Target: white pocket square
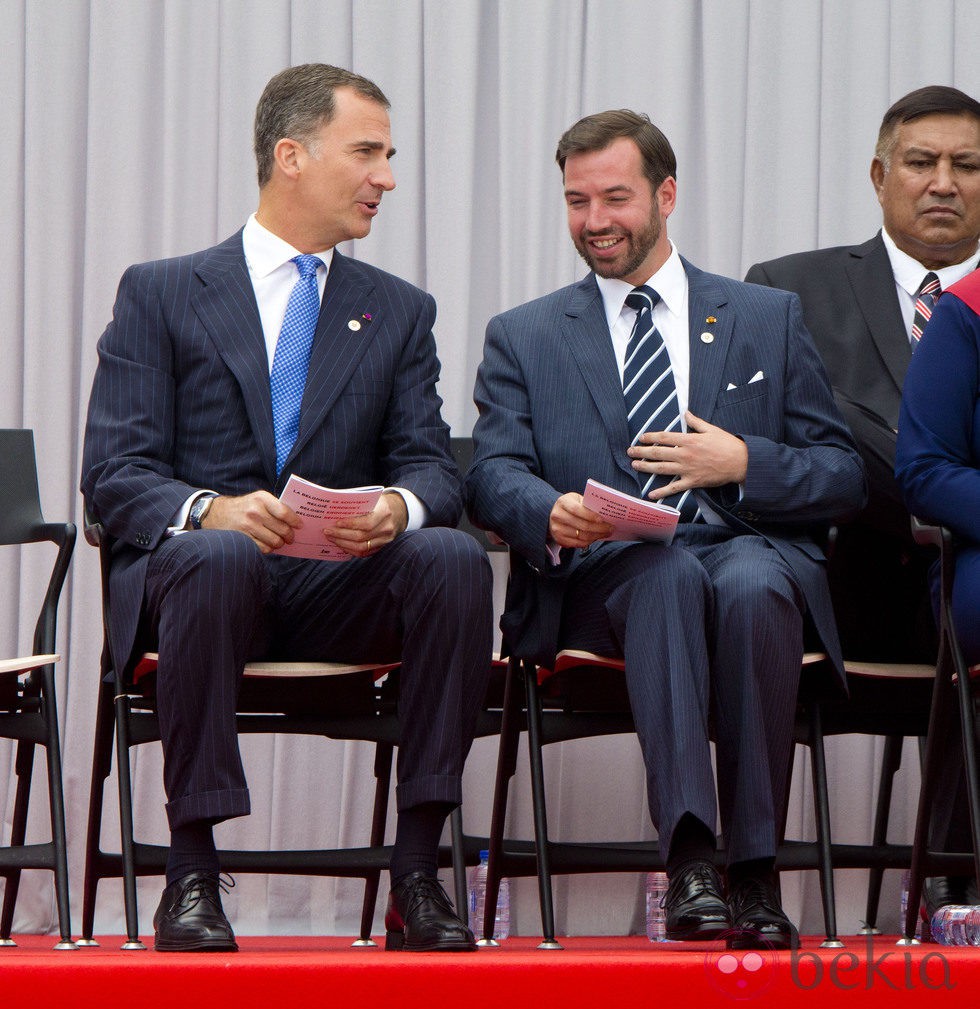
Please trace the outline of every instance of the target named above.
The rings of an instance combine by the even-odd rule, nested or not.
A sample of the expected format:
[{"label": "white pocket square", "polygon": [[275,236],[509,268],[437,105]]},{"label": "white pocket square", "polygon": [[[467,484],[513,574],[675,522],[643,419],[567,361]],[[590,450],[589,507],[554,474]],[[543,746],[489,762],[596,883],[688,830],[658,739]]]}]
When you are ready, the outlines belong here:
[{"label": "white pocket square", "polygon": [[[752,384],[762,380],[765,376],[761,370],[751,377],[747,384]],[[738,388],[735,384],[730,382],[726,387],[726,391],[732,391]]]}]

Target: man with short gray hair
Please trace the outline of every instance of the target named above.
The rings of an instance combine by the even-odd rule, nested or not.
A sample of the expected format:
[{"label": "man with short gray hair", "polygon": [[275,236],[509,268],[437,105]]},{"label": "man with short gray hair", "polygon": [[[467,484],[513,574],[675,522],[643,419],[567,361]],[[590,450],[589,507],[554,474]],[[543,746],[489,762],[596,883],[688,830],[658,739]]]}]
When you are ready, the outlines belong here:
[{"label": "man with short gray hair", "polygon": [[[310,64],[286,69],[269,82],[259,102],[254,130],[260,189],[258,210],[235,236],[202,253],[130,267],[121,282],[112,320],[101,338],[85,438],[82,487],[86,500],[116,542],[110,575],[113,603],[109,632],[114,663],[124,669],[146,648],[159,651],[156,691],[162,736],[171,841],[165,890],[154,919],[156,950],[229,952],[238,946],[222,907],[213,824],[249,813],[249,797],[238,749],[234,711],[243,665],[259,658],[361,662],[399,662],[398,822],[391,860],[392,889],[386,921],[388,949],[470,951],[476,945],[436,879],[438,845],[446,816],[461,800],[461,774],[489,674],[492,633],[490,568],[482,546],[454,527],[461,509],[460,483],[435,387],[439,371],[432,331],[436,307],[430,295],[389,274],[341,255],[337,244],[366,236],[394,182],[388,101],[374,83],[339,67]],[[279,497],[291,474],[334,488],[383,486],[375,508],[317,532],[343,563],[284,555],[303,522]]]}]

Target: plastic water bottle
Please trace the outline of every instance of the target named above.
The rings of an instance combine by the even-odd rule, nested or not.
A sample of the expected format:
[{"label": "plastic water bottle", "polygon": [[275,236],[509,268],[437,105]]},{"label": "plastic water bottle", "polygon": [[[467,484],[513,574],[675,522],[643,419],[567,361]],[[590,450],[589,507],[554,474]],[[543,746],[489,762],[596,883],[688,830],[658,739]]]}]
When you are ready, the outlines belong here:
[{"label": "plastic water bottle", "polygon": [[[483,849],[480,853],[480,863],[471,871],[468,894],[469,925],[479,942],[483,936],[483,925],[486,897],[488,862],[488,851]],[[509,898],[509,879],[501,878],[499,885],[493,939],[498,940],[506,939],[509,935],[510,929]]]},{"label": "plastic water bottle", "polygon": [[668,881],[666,873],[661,871],[647,872],[645,882],[646,908],[646,931],[649,941],[660,942],[666,941],[666,917],[662,902],[668,887]]},{"label": "plastic water bottle", "polygon": [[904,870],[902,877],[902,881],[900,895],[900,913],[898,931],[900,935],[904,934],[910,886],[910,870]]},{"label": "plastic water bottle", "polygon": [[947,905],[937,910],[931,921],[931,930],[934,941],[946,945],[964,946],[971,945],[975,946],[980,945],[980,907],[965,905]]}]

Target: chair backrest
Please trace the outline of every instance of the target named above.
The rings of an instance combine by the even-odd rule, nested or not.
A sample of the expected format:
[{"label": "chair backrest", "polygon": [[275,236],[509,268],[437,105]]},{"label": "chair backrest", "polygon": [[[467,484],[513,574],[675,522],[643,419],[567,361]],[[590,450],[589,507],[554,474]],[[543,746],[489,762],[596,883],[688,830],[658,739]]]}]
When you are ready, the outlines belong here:
[{"label": "chair backrest", "polygon": [[44,524],[40,503],[34,446],[33,431],[25,429],[1,429],[0,434],[0,543],[9,544],[35,542],[48,537],[40,528]]},{"label": "chair backrest", "polygon": [[36,654],[53,653],[55,648],[56,615],[61,592],[74,548],[76,529],[73,523],[45,522],[41,513],[33,435],[32,430],[4,429],[0,431],[0,544],[6,545],[50,542],[58,547],[35,628],[33,650]]}]

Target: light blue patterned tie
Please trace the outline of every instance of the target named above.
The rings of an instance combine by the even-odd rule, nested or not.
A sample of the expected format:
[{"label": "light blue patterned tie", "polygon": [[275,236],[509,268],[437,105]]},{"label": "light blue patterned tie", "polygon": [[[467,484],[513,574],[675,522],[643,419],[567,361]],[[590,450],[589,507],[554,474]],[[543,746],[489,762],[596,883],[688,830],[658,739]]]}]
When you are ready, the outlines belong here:
[{"label": "light blue patterned tie", "polygon": [[[682,431],[681,420],[672,367],[665,343],[653,321],[652,309],[661,300],[659,294],[648,286],[633,288],[625,301],[627,306],[636,309],[637,315],[627,346],[623,381],[631,445],[636,445],[641,434],[647,431]],[[690,490],[662,499],[663,503],[679,508],[682,522],[698,521],[700,514],[696,499]],[[642,489],[641,496],[646,498],[650,491],[670,483],[673,476],[651,474]]]},{"label": "light blue patterned tie", "polygon": [[319,257],[311,255],[298,255],[291,260],[296,264],[300,276],[290,294],[282,326],[276,346],[270,378],[272,409],[276,450],[276,473],[280,473],[298,435],[300,411],[309,362],[310,352],[318,318],[320,306],[316,272],[322,261]]}]

